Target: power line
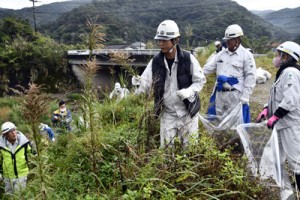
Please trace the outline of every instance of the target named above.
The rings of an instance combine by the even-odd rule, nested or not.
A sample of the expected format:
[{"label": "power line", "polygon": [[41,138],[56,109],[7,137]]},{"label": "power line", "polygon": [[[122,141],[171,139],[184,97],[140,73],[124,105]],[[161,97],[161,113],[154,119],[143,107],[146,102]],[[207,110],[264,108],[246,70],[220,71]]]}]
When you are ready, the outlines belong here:
[{"label": "power line", "polygon": [[36,0],[28,0],[33,2],[33,14],[34,24],[34,28],[35,34],[37,32],[36,21],[36,13],[35,6],[35,2],[39,2]]}]

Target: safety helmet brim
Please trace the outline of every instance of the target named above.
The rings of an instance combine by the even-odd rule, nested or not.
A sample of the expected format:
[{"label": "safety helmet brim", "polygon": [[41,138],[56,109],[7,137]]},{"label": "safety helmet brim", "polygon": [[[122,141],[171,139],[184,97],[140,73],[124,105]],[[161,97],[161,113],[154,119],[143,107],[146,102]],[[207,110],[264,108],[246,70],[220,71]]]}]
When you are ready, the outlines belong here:
[{"label": "safety helmet brim", "polygon": [[6,123],[2,124],[1,128],[2,134],[2,136],[12,131],[13,129],[14,131],[17,127],[11,122],[4,122]]},{"label": "safety helmet brim", "polygon": [[170,38],[166,36],[155,36],[154,39],[157,40],[170,40],[174,38]]}]

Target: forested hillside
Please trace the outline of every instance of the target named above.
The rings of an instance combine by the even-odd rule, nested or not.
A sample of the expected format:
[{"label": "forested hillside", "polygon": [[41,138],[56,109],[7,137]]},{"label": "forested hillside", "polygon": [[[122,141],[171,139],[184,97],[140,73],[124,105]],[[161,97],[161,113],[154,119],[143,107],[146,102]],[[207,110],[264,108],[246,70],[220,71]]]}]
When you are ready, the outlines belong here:
[{"label": "forested hillside", "polygon": [[299,8],[289,9],[290,8],[280,10],[278,11],[270,12],[266,14],[261,13],[257,13],[260,17],[276,26],[277,26],[285,30],[289,33],[291,34],[292,38],[293,39],[300,35],[300,6]]},{"label": "forested hillside", "polygon": [[105,26],[108,43],[142,41],[147,41],[152,39],[159,23],[165,19],[172,19],[177,22],[181,30],[184,41],[188,40],[190,44],[195,43],[198,45],[199,43],[222,38],[226,27],[230,24],[236,23],[241,25],[249,38],[258,38],[262,36],[266,36],[270,39],[285,39],[287,34],[281,30],[269,24],[264,22],[258,17],[243,7],[232,1],[228,0],[216,0],[212,1],[208,0],[197,1],[193,0],[179,0],[175,2],[172,0],[158,1],[160,0],[131,0],[123,1],[113,0],[115,1],[103,2],[93,1],[93,3],[82,6],[64,14],[53,23],[44,26],[44,30],[50,35],[57,40],[63,41],[66,43],[73,43],[80,40],[80,35],[84,32],[86,19],[98,16],[98,21],[104,24]]},{"label": "forested hillside", "polygon": [[[199,1],[193,0],[166,0],[162,1],[158,0],[115,0],[105,1],[101,0],[83,1],[75,1],[57,3],[41,6],[36,8],[37,30],[44,33],[61,42],[72,44],[82,41],[81,34],[86,33],[86,26],[85,25],[87,18],[98,18],[97,22],[103,23],[107,38],[107,43],[122,43],[140,41],[146,42],[152,39],[159,23],[165,19],[172,19],[176,21],[181,29],[182,39],[185,44],[188,43],[195,46],[210,40],[222,39],[225,28],[230,24],[236,23],[242,26],[247,37],[257,39],[264,36],[272,40],[284,40],[288,38],[288,34],[284,31],[266,22],[235,2],[228,0],[203,0]],[[10,10],[0,10],[0,17],[4,17],[10,14],[32,21],[32,9],[29,8],[16,11]]]},{"label": "forested hillside", "polygon": [[[74,0],[70,1],[55,3],[48,4],[35,7],[37,29],[41,28],[41,25],[53,22],[60,16],[64,13],[67,12],[71,11],[71,10],[87,3],[89,3],[93,0],[86,0],[82,1],[78,0]],[[24,8],[19,10],[5,9],[0,9],[0,19],[8,17],[16,17],[20,18],[24,20],[28,20],[33,27],[34,22],[33,19],[33,8]]]}]

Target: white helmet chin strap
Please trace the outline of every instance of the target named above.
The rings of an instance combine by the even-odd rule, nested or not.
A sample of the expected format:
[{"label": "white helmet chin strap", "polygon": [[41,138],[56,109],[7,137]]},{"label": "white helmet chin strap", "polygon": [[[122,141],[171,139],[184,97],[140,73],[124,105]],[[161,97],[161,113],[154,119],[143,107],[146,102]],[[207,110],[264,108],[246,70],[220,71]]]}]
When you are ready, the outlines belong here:
[{"label": "white helmet chin strap", "polygon": [[172,53],[174,51],[174,47],[175,49],[177,45],[177,41],[174,39],[172,39],[172,43],[174,44],[172,48],[168,51],[168,53]]},{"label": "white helmet chin strap", "polygon": [[175,44],[169,51],[168,53],[172,53],[174,51],[174,47],[175,49],[177,44]]}]

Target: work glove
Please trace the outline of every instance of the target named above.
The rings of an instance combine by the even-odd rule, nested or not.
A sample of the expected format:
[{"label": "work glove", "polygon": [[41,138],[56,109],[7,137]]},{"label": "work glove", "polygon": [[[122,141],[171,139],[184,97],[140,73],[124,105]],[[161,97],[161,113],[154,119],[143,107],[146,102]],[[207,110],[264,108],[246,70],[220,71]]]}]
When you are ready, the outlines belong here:
[{"label": "work glove", "polygon": [[178,97],[182,100],[186,99],[193,96],[194,95],[194,91],[192,89],[186,88],[187,89],[182,89],[178,91],[176,92],[178,93],[176,93]]},{"label": "work glove", "polygon": [[227,82],[227,76],[221,75],[220,74],[217,78],[218,83],[219,82],[223,82],[221,83]]},{"label": "work glove", "polygon": [[248,104],[249,103],[249,99],[244,97],[241,97],[240,100],[242,103],[243,104]]},{"label": "work glove", "polygon": [[264,108],[260,114],[258,116],[256,120],[256,123],[258,123],[265,119],[266,119],[268,112],[268,108]]},{"label": "work glove", "polygon": [[280,118],[274,115],[272,117],[268,119],[267,126],[269,129],[273,129],[275,125],[279,120]]},{"label": "work glove", "polygon": [[141,84],[141,76],[137,75],[134,75],[132,78],[132,85],[136,85],[134,86],[139,85]]},{"label": "work glove", "polygon": [[239,83],[238,79],[234,77],[231,77],[227,78],[227,81],[231,86],[236,84]]}]

